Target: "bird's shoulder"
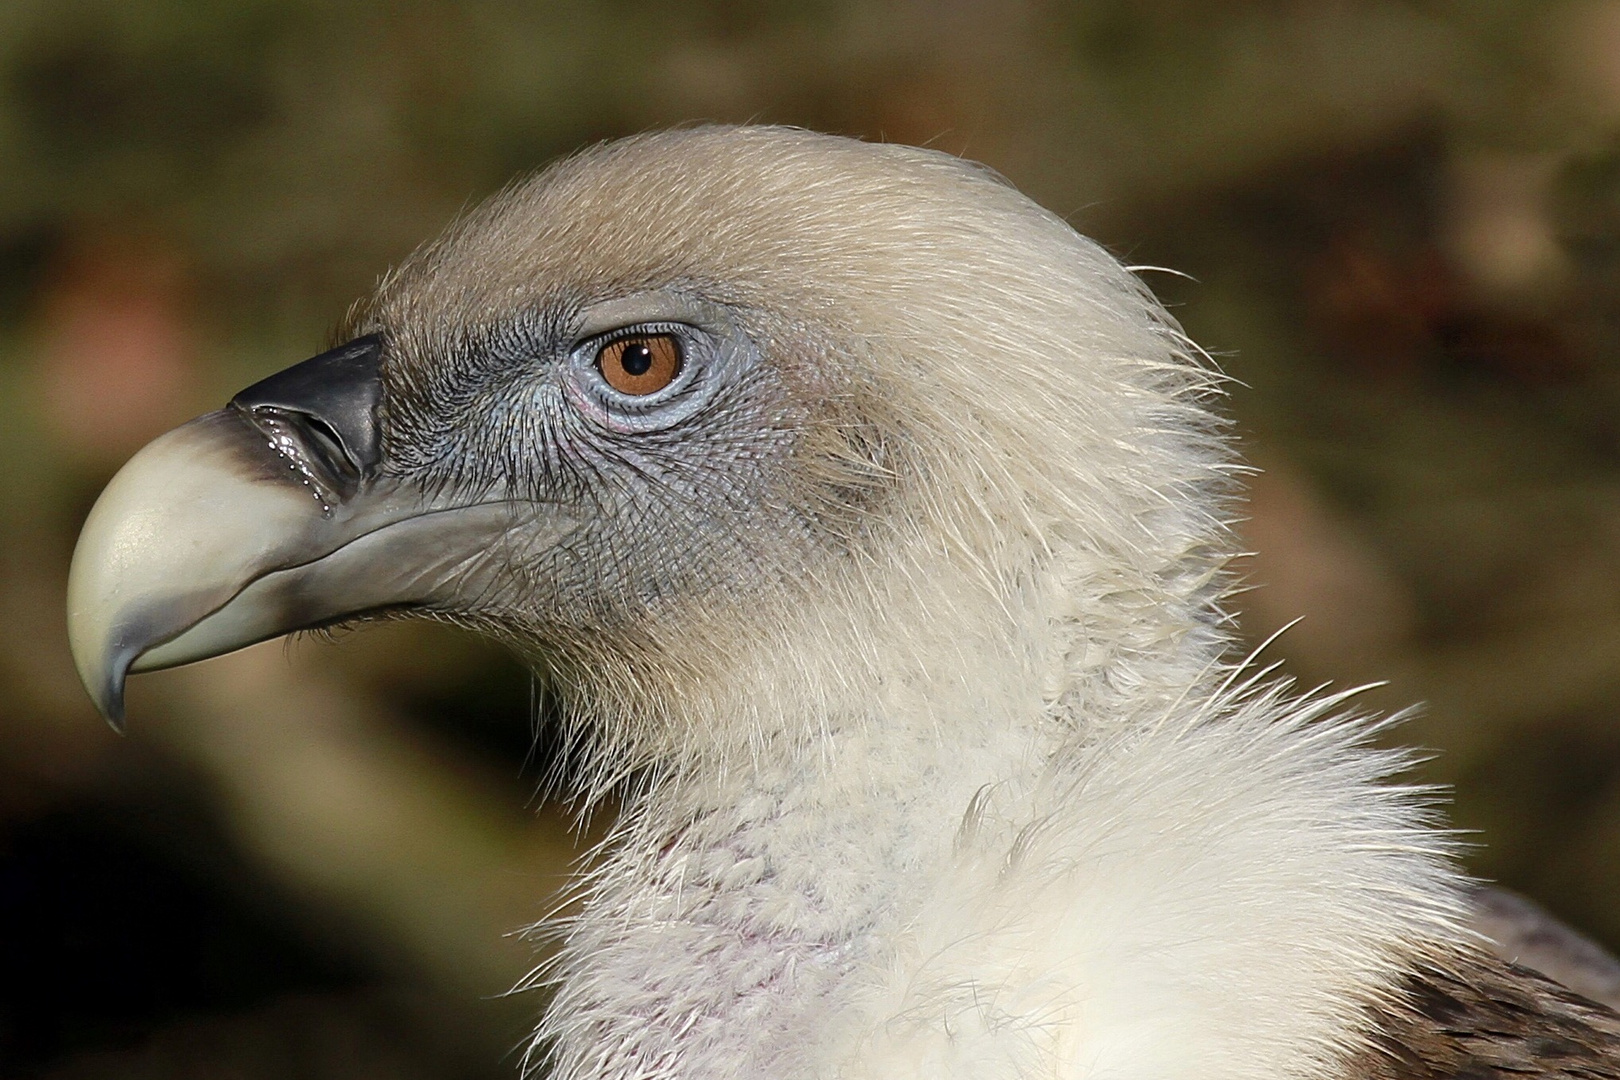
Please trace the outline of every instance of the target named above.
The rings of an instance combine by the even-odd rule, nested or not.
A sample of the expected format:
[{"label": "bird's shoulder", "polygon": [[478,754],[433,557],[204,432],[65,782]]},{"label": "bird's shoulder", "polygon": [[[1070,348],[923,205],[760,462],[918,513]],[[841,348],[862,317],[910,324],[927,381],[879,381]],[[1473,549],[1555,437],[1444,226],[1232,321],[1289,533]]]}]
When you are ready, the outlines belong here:
[{"label": "bird's shoulder", "polygon": [[1620,1016],[1604,1005],[1586,999],[1534,971],[1484,953],[1470,950],[1439,961],[1414,963],[1397,994],[1369,1007],[1369,1042],[1344,1073],[1348,1080],[1441,1080],[1445,1078],[1525,1077],[1603,1080],[1620,1077]]}]

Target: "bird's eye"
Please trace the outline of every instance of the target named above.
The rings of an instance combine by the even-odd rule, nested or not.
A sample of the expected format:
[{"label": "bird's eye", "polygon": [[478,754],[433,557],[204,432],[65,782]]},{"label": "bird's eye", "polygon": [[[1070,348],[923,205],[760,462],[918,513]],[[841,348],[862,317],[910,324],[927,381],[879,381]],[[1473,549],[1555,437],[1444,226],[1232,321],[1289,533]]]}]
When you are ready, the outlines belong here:
[{"label": "bird's eye", "polygon": [[672,383],[680,371],[683,358],[679,341],[672,334],[645,334],[615,340],[603,346],[597,355],[597,364],[603,378],[614,390],[629,396],[645,396],[658,392]]}]

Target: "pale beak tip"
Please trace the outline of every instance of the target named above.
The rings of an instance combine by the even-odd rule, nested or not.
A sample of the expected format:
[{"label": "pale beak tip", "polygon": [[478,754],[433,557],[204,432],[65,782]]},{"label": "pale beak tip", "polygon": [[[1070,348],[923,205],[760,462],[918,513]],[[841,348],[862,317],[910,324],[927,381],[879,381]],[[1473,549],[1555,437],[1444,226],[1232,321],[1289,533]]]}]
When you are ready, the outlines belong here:
[{"label": "pale beak tip", "polygon": [[121,735],[126,734],[125,713],[125,683],[132,663],[136,657],[133,649],[112,647],[104,650],[93,650],[102,654],[87,664],[79,649],[75,649],[75,660],[83,683],[96,707],[114,731]]},{"label": "pale beak tip", "polygon": [[126,721],[124,691],[129,659],[120,659],[108,665],[98,693],[94,695],[96,704],[112,730],[121,736],[126,734]]},{"label": "pale beak tip", "polygon": [[127,736],[127,730],[121,692],[113,691],[114,696],[106,700],[103,706],[103,714],[109,726],[114,733],[120,736]]}]

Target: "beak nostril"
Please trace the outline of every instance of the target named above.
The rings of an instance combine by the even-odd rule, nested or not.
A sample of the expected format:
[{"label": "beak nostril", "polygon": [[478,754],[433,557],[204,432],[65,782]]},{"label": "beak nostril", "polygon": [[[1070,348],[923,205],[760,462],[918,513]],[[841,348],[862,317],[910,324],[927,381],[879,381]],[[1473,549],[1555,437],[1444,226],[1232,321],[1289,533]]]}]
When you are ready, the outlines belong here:
[{"label": "beak nostril", "polygon": [[298,475],[320,504],[323,513],[330,513],[334,504],[352,498],[358,491],[364,474],[345,447],[342,438],[331,424],[308,413],[274,406],[243,407],[233,402],[233,410],[262,435],[269,447],[288,468]]},{"label": "beak nostril", "polygon": [[302,418],[317,444],[325,452],[323,456],[333,459],[334,463],[340,461],[358,476],[361,471],[361,467],[344,443],[343,438],[335,428],[321,417],[311,414],[305,414]]},{"label": "beak nostril", "polygon": [[249,421],[272,436],[272,442],[294,444],[280,449],[305,459],[319,471],[327,472],[340,488],[351,488],[370,475],[380,460],[375,413],[380,396],[379,368],[382,342],[375,336],[363,337],[273,375],[239,393],[231,402]]},{"label": "beak nostril", "polygon": [[334,480],[339,488],[353,488],[361,479],[365,470],[334,425],[322,417],[314,414],[280,409],[253,410],[274,415],[282,431],[290,430],[296,432],[307,463],[318,466]]}]

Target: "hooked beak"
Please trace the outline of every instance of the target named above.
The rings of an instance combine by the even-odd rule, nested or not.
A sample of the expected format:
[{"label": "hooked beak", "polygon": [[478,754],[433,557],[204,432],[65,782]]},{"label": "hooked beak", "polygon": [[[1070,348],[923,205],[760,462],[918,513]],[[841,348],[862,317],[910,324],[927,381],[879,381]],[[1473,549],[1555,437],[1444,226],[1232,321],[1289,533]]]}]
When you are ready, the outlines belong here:
[{"label": "hooked beak", "polygon": [[536,527],[568,527],[542,504],[431,493],[382,472],[378,427],[380,343],[366,336],[299,364],[242,391],[229,405],[161,436],[136,454],[110,482],[84,524],[74,555],[68,585],[68,631],[76,666],[94,701],[115,728],[122,725],[125,676],[213,657],[282,634],[385,609],[460,610],[493,587],[509,537],[520,529],[532,544]]}]

